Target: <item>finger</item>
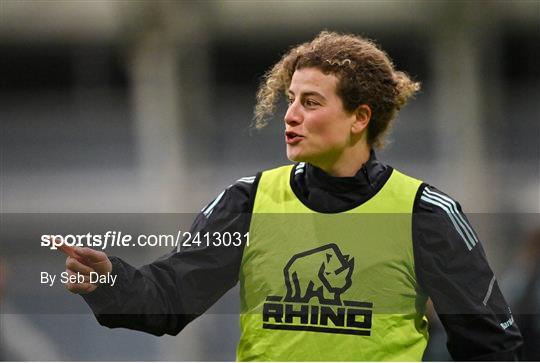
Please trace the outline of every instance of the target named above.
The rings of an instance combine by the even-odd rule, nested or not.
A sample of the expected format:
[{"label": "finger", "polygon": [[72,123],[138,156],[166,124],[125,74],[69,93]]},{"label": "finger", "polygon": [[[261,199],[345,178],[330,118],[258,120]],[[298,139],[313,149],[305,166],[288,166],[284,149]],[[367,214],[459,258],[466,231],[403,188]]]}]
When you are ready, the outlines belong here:
[{"label": "finger", "polygon": [[79,259],[81,258],[86,262],[94,264],[99,263],[101,263],[108,260],[108,259],[107,255],[103,252],[92,249],[87,247],[82,247],[84,248],[79,248],[78,247],[77,252]]},{"label": "finger", "polygon": [[77,276],[78,279],[81,276],[83,279],[83,281],[78,281],[74,283],[81,283],[86,282],[84,283],[90,282],[90,277],[91,276],[80,273],[78,275],[77,272],[73,271],[68,268],[66,271],[71,280],[71,276]]},{"label": "finger", "polygon": [[66,265],[67,269],[72,271],[74,272],[78,272],[85,275],[89,275],[91,272],[95,272],[96,271],[92,268],[82,263],[76,259],[70,256],[68,256],[66,260]]},{"label": "finger", "polygon": [[78,294],[84,294],[89,293],[93,291],[97,288],[97,285],[89,283],[66,283],[65,285],[68,290],[73,293]]},{"label": "finger", "polygon": [[78,253],[80,248],[77,248],[73,246],[70,246],[64,243],[63,243],[59,245],[58,246],[59,251],[60,250],[69,256],[73,257],[74,258],[80,258],[79,254]]}]

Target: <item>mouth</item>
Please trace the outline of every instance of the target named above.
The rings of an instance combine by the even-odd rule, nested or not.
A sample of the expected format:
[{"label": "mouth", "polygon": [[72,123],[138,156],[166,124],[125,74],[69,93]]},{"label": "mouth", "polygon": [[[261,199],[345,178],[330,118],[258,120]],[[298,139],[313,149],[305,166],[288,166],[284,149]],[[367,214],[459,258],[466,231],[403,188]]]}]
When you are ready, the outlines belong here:
[{"label": "mouth", "polygon": [[299,143],[299,142],[305,137],[301,135],[291,131],[286,131],[285,134],[285,140],[287,144],[292,145]]}]

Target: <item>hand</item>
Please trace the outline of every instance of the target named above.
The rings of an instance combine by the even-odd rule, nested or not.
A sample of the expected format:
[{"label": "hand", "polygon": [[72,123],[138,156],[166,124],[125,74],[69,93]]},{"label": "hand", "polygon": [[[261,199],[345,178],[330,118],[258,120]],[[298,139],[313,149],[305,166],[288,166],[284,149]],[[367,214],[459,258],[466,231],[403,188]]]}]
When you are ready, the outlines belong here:
[{"label": "hand", "polygon": [[94,250],[90,248],[69,246],[65,244],[57,247],[68,256],[66,260],[66,271],[70,276],[79,273],[84,276],[84,283],[66,283],[65,285],[68,290],[73,293],[80,294],[90,293],[96,289],[98,285],[94,283],[90,283],[90,273],[95,272],[100,275],[105,275],[112,272],[112,264],[107,255],[103,252]]}]

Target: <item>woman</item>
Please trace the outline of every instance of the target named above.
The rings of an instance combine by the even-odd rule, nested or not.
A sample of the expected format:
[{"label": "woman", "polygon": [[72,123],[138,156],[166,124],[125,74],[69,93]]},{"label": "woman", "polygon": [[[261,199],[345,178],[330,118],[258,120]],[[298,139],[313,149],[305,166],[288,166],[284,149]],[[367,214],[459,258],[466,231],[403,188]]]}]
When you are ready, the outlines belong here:
[{"label": "woman", "polygon": [[358,36],[323,32],[313,40],[293,48],[268,72],[259,90],[255,115],[256,127],[263,127],[283,91],[290,102],[285,117],[285,138],[288,159],[297,163],[240,179],[224,191],[198,215],[191,229],[192,234],[230,232],[246,237],[241,246],[233,247],[212,244],[176,250],[149,265],[136,269],[120,259],[86,248],[62,247],[69,256],[66,262],[69,274],[112,273],[119,277],[115,287],[88,283],[66,285],[70,291],[83,294],[101,324],[110,327],[125,327],[157,334],[176,334],[194,318],[202,313],[239,281],[241,285],[242,333],[237,355],[240,360],[421,360],[427,341],[427,322],[424,316],[426,300],[430,297],[448,333],[448,348],[455,360],[514,360],[521,345],[521,337],[476,236],[457,202],[435,188],[403,174],[377,160],[372,149],[384,146],[384,137],[398,111],[420,87],[404,73],[396,71],[387,55],[372,42]]}]

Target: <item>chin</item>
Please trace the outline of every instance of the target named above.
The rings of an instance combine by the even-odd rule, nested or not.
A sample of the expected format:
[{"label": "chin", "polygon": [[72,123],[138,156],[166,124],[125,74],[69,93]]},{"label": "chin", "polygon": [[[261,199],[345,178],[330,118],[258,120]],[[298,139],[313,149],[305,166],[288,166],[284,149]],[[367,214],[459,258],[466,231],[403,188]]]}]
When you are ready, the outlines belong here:
[{"label": "chin", "polygon": [[286,150],[286,154],[288,159],[293,162],[299,162],[312,163],[320,158],[322,154],[320,153],[316,153],[310,152],[304,148],[299,148],[298,145],[293,146],[287,145]]},{"label": "chin", "polygon": [[293,162],[301,162],[302,160],[301,153],[295,152],[289,149],[289,147],[287,147],[286,154],[288,159]]},{"label": "chin", "polygon": [[304,162],[309,163],[311,159],[305,155],[304,155],[300,153],[289,152],[289,150],[287,150],[287,157],[290,161],[295,162]]},{"label": "chin", "polygon": [[297,156],[289,155],[288,153],[287,157],[289,161],[290,160],[292,162],[300,162],[303,160],[300,160]]}]

